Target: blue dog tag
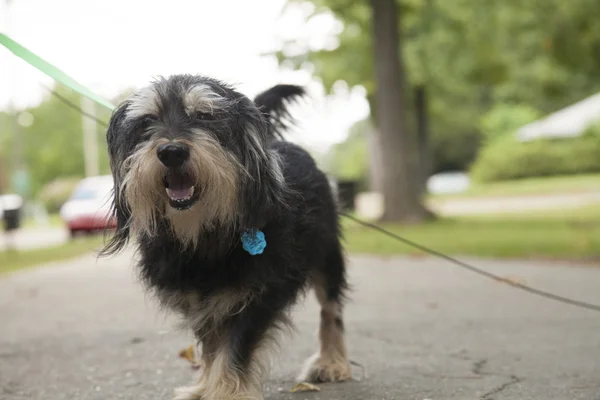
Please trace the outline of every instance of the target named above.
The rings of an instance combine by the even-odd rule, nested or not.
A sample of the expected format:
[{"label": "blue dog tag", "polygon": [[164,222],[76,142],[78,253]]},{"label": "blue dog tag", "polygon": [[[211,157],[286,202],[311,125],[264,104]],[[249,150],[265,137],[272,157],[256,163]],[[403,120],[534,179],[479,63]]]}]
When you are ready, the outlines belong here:
[{"label": "blue dog tag", "polygon": [[241,240],[243,245],[243,249],[252,255],[262,254],[267,244],[266,243],[265,236],[262,231],[253,229],[243,233]]}]

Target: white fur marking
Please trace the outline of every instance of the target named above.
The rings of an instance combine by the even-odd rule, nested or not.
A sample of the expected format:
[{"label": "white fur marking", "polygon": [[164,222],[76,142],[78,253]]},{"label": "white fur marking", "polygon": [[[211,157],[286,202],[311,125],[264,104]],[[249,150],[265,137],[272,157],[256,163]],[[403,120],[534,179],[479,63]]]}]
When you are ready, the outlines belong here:
[{"label": "white fur marking", "polygon": [[134,94],[128,107],[126,113],[126,119],[132,119],[146,115],[159,115],[159,98],[153,86],[149,86],[140,90]]},{"label": "white fur marking", "polygon": [[187,114],[191,116],[198,112],[208,113],[213,114],[214,109],[219,109],[224,107],[225,99],[213,91],[208,85],[203,84],[190,88],[183,96],[183,103]]}]

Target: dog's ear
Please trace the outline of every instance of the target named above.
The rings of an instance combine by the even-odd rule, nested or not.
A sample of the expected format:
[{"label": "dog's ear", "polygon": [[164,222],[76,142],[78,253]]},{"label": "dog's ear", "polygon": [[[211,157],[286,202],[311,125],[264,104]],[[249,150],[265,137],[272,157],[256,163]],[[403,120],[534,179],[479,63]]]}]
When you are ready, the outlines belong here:
[{"label": "dog's ear", "polygon": [[285,188],[282,170],[278,155],[273,150],[269,149],[269,127],[268,122],[253,103],[249,101],[239,104],[241,115],[245,116],[241,120],[243,134],[242,157],[242,164],[245,171],[241,175],[240,195],[241,229],[262,228],[268,220],[277,216],[284,204],[283,196]]},{"label": "dog's ear", "polygon": [[295,121],[288,109],[289,105],[306,95],[305,89],[295,85],[277,85],[255,96],[254,101],[243,101],[238,104],[240,115],[243,115],[244,147],[243,165],[250,177],[245,179],[240,196],[244,213],[242,220],[242,229],[262,227],[268,219],[277,217],[280,212],[285,211],[284,193],[286,188],[282,170],[283,166],[277,153],[269,148],[272,142],[283,138],[283,132],[289,129]]},{"label": "dog's ear", "polygon": [[129,150],[133,145],[133,133],[134,125],[126,120],[126,112],[129,102],[125,101],[113,113],[110,119],[106,135],[108,147],[110,166],[114,184],[112,193],[111,216],[116,219],[116,230],[110,238],[101,252],[101,255],[108,255],[117,253],[123,249],[128,242],[129,238],[129,223],[131,216],[130,212],[128,208],[123,185],[124,172],[122,167]]}]

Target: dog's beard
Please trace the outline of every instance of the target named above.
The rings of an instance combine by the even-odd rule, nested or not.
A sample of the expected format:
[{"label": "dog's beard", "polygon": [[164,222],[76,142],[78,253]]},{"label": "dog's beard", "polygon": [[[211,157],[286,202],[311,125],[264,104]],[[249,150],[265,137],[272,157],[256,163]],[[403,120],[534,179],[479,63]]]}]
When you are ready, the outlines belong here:
[{"label": "dog's beard", "polygon": [[[185,246],[191,245],[196,246],[201,231],[217,224],[226,226],[231,225],[236,217],[239,176],[243,169],[233,156],[225,152],[219,144],[206,133],[198,132],[197,139],[193,141],[182,140],[190,149],[190,158],[181,170],[173,172],[177,177],[168,176],[170,172],[160,161],[156,155],[157,146],[169,142],[165,139],[151,140],[139,145],[136,150],[123,164],[123,182],[120,188],[120,194],[125,196],[131,215],[130,228],[135,234],[156,235],[158,221],[162,216],[168,220],[173,235]],[[190,202],[189,208],[185,202]]]}]

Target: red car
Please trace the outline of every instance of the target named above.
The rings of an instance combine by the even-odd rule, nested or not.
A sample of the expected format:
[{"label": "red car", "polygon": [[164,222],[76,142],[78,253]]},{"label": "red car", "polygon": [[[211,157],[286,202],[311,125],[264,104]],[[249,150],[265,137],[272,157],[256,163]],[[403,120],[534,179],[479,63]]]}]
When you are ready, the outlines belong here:
[{"label": "red car", "polygon": [[60,216],[70,230],[71,236],[75,236],[79,233],[90,233],[107,229],[112,229],[116,228],[116,219],[110,215],[111,194],[114,185],[112,176],[107,175],[85,178],[76,187],[68,201],[63,204],[60,211]]}]

